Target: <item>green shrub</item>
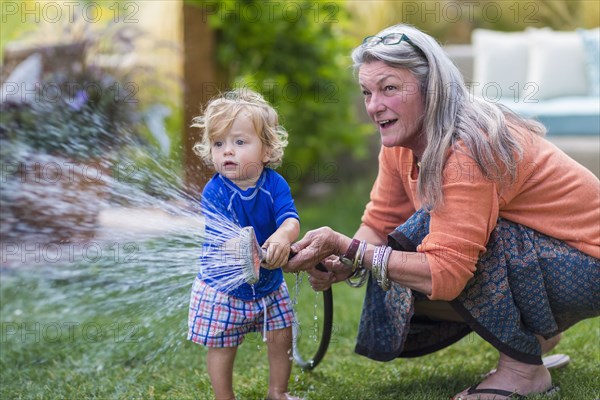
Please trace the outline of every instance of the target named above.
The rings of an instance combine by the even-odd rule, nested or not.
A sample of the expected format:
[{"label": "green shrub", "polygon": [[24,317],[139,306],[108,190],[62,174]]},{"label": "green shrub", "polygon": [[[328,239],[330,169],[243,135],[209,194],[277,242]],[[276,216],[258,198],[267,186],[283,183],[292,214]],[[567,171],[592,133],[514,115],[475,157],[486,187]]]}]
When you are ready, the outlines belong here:
[{"label": "green shrub", "polygon": [[[208,2],[196,0],[191,3],[203,8],[209,17],[208,21],[217,34],[217,53],[218,63],[225,72],[231,87],[247,87],[262,93],[279,111],[283,124],[290,134],[289,143],[281,170],[295,190],[302,184],[320,179],[318,168],[343,156],[359,157],[366,155],[365,137],[372,130],[359,122],[356,113],[356,96],[360,93],[352,75],[350,55],[355,40],[344,35],[344,30],[351,20],[340,2],[297,1],[293,2],[223,1]],[[336,173],[330,169],[329,174]]]}]

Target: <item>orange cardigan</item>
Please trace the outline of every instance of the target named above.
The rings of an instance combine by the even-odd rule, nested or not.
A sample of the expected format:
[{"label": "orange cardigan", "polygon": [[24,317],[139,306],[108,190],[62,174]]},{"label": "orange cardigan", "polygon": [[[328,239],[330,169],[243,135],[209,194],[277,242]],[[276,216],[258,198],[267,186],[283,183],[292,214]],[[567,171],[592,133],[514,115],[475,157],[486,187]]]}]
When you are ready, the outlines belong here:
[{"label": "orange cardigan", "polygon": [[[452,300],[459,295],[475,271],[476,263],[500,217],[531,228],[549,236],[559,239],[593,257],[600,258],[600,181],[589,171],[541,136],[526,135],[532,139],[523,143],[524,156],[518,167],[516,182],[501,184],[486,179],[472,158],[461,151],[451,151],[444,169],[443,204],[431,212],[430,232],[416,250],[426,255],[432,274],[432,292],[429,299]],[[379,156],[379,172],[371,192],[371,198],[362,217],[362,222],[384,236],[400,225],[421,207],[416,191],[417,175],[427,173],[426,165],[418,170],[411,150],[401,147],[381,148]]]}]

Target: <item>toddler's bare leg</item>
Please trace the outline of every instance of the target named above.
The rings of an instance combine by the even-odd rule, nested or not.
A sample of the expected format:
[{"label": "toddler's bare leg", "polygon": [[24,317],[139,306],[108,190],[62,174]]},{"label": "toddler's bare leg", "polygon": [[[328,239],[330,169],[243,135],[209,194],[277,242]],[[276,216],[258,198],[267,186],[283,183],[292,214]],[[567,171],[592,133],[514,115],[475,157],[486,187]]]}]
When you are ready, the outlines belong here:
[{"label": "toddler's bare leg", "polygon": [[226,400],[235,399],[235,395],[233,389],[233,367],[237,349],[237,347],[226,347],[222,348],[209,348],[207,356],[207,368],[208,372],[214,392],[216,400]]},{"label": "toddler's bare leg", "polygon": [[290,327],[286,328],[267,332],[267,341],[269,365],[270,370],[269,377],[269,389],[267,399],[271,400],[296,399],[287,393],[289,380],[291,374],[292,362],[292,329]]}]

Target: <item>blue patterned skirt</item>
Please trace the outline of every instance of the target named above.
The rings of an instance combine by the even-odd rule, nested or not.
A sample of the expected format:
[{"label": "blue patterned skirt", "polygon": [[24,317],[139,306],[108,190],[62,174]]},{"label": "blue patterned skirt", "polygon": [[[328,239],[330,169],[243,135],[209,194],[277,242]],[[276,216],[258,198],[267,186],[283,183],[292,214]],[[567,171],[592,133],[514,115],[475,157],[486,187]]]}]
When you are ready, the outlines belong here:
[{"label": "blue patterned skirt", "polygon": [[[600,260],[585,254],[559,240],[552,238],[526,227],[501,218],[487,243],[487,250],[478,261],[475,274],[458,297],[449,303],[465,322],[435,321],[420,315],[414,315],[414,301],[428,301],[425,295],[394,283],[388,292],[384,292],[373,280],[369,279],[360,322],[356,348],[357,353],[378,361],[388,361],[398,357],[414,357],[434,352],[459,340],[473,330],[500,351],[519,361],[531,364],[541,364],[541,347],[534,334],[549,338],[584,319],[600,315]],[[388,244],[396,250],[416,252],[416,247],[429,232],[429,214],[421,209],[388,236]]]}]

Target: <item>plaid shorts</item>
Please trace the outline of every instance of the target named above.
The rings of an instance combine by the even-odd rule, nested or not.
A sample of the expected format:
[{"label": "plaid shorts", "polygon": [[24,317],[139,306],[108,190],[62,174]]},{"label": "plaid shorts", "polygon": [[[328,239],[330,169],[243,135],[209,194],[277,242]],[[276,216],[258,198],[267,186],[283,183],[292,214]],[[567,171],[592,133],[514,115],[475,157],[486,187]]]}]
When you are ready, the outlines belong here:
[{"label": "plaid shorts", "polygon": [[[218,291],[200,279],[196,277],[192,289],[188,319],[188,339],[196,343],[209,347],[236,347],[242,343],[246,333],[276,330],[291,326],[293,322],[293,310],[291,306],[289,293],[284,280],[279,289],[261,299],[246,301]],[[266,309],[266,322],[265,319],[265,307]]]}]

